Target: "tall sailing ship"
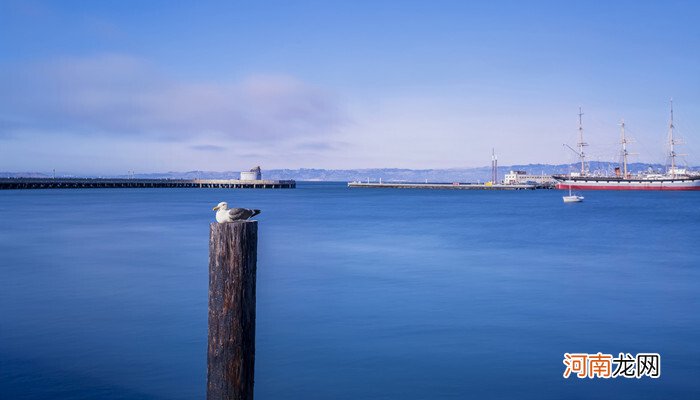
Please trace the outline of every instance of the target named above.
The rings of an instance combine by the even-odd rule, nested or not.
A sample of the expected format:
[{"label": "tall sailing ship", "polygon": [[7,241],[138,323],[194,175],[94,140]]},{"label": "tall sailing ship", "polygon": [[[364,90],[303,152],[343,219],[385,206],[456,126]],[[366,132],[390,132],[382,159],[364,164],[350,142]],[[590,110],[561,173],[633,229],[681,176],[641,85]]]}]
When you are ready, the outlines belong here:
[{"label": "tall sailing ship", "polygon": [[582,114],[579,108],[579,142],[577,143],[578,151],[573,149],[578,155],[580,159],[580,172],[573,172],[568,175],[552,175],[557,182],[556,188],[561,189],[598,190],[700,190],[700,174],[677,166],[676,157],[682,155],[676,153],[675,147],[681,143],[674,136],[673,107],[671,102],[671,114],[669,126],[669,150],[670,164],[665,173],[640,173],[632,174],[628,169],[627,159],[630,154],[627,150],[628,140],[625,136],[625,125],[623,120],[621,127],[621,152],[622,160],[621,167],[616,167],[614,176],[602,176],[589,174],[585,168],[585,158],[584,147],[588,145],[583,140]]}]

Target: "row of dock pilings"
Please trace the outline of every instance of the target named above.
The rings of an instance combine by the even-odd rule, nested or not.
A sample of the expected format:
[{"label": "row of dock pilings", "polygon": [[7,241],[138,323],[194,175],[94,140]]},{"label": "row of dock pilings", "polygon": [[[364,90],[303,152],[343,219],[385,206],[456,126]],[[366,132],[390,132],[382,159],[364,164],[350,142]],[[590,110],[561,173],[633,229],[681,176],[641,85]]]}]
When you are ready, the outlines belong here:
[{"label": "row of dock pilings", "polygon": [[12,190],[23,189],[78,189],[101,188],[219,188],[242,189],[248,188],[255,189],[290,189],[296,187],[296,182],[292,180],[263,180],[251,181],[239,180],[195,179],[122,179],[100,178],[0,178],[0,189]]}]

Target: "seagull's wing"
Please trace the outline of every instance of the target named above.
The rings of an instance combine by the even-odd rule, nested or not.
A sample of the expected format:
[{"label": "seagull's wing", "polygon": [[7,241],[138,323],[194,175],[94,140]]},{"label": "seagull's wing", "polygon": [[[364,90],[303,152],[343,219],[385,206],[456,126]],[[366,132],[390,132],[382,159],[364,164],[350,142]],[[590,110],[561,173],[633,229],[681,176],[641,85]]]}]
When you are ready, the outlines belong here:
[{"label": "seagull's wing", "polygon": [[247,209],[243,208],[233,208],[228,211],[231,220],[246,220],[253,216],[254,216],[260,213],[260,210]]}]

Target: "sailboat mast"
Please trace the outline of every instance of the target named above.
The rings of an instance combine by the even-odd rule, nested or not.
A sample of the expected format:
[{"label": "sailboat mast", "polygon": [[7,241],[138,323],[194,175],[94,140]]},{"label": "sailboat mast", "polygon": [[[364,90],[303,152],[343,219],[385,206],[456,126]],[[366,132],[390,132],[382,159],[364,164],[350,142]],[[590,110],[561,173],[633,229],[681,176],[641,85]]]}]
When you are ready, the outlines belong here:
[{"label": "sailboat mast", "polygon": [[579,150],[579,155],[581,162],[581,176],[585,175],[585,155],[583,149],[588,144],[583,141],[583,136],[582,117],[583,113],[582,112],[581,107],[579,107],[579,142],[577,143]]},{"label": "sailboat mast", "polygon": [[673,100],[671,99],[670,119],[669,128],[669,139],[670,151],[669,155],[671,158],[671,177],[675,179],[676,167],[675,161],[676,155],[675,148],[674,131],[673,108]]},{"label": "sailboat mast", "polygon": [[625,134],[625,125],[624,118],[621,122],[621,142],[622,146],[623,166],[623,177],[626,178],[628,177],[628,152],[626,147],[627,141]]}]

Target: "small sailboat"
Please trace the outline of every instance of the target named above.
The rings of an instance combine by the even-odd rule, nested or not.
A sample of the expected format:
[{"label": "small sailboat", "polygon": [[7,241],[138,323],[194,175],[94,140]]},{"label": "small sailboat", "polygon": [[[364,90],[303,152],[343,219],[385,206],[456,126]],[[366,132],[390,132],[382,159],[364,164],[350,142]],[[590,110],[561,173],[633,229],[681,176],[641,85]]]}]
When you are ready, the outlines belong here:
[{"label": "small sailboat", "polygon": [[567,196],[563,196],[563,199],[564,203],[582,202],[585,198],[582,196],[577,195],[573,195],[571,189],[571,185],[569,185],[569,195]]}]

